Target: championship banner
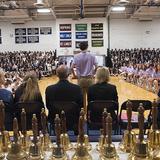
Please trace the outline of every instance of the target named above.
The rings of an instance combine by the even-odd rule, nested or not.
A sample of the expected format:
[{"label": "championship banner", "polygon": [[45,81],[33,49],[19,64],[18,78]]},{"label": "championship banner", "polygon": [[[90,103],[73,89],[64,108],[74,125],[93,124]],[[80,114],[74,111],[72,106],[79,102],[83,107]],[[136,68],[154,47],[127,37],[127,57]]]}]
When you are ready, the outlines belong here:
[{"label": "championship banner", "polygon": [[92,23],[91,26],[91,30],[103,30],[103,23]]},{"label": "championship banner", "polygon": [[60,47],[72,47],[72,41],[60,41]]},{"label": "championship banner", "polygon": [[27,31],[28,35],[38,35],[39,33],[39,28],[28,28]]},{"label": "championship banner", "polygon": [[96,39],[103,38],[103,32],[92,32],[91,35],[91,37]]},{"label": "championship banner", "polygon": [[52,28],[50,27],[41,27],[40,30],[40,34],[44,35],[48,35],[52,34]]},{"label": "championship banner", "polygon": [[39,43],[39,36],[28,36],[28,43]]},{"label": "championship banner", "polygon": [[60,24],[59,26],[59,30],[62,31],[71,31],[71,24]]},{"label": "championship banner", "polygon": [[[82,41],[76,41],[75,44],[75,48],[79,48],[79,45]],[[85,41],[86,42],[88,43],[88,41]],[[83,42],[84,42],[84,41],[83,41]]]},{"label": "championship banner", "polygon": [[76,31],[87,31],[87,24],[75,24],[75,27]]},{"label": "championship banner", "polygon": [[92,40],[92,47],[103,47],[103,40]]},{"label": "championship banner", "polygon": [[60,32],[60,39],[71,39],[71,32]]},{"label": "championship banner", "polygon": [[76,39],[87,39],[87,32],[76,32]]},{"label": "championship banner", "polygon": [[15,31],[15,35],[26,35],[26,28],[16,28]]},{"label": "championship banner", "polygon": [[27,37],[25,36],[16,36],[15,38],[15,42],[16,44],[20,44],[27,43]]}]

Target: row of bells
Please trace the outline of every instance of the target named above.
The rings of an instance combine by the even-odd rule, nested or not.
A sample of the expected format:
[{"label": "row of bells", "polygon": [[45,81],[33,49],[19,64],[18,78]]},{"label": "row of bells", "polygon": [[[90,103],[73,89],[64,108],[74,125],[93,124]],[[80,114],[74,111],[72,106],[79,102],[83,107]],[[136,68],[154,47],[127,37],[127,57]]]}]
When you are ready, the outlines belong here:
[{"label": "row of bells", "polygon": [[[38,137],[36,126],[37,128],[36,120],[36,116],[34,115],[32,126],[33,132],[33,136],[29,137],[28,135],[23,133],[19,134],[18,129],[13,130],[13,138],[14,136],[12,143],[10,140],[9,133],[3,129],[0,133],[0,160],[4,159],[13,160],[40,160],[45,159],[48,152],[52,152],[51,156],[46,159],[48,160],[69,160],[69,156],[67,155],[66,151],[73,149],[75,149],[75,153],[71,159],[74,160],[90,160],[95,159],[88,152],[93,148],[89,142],[89,137],[84,132],[83,127],[85,122],[84,117],[84,113],[83,109],[80,115],[79,126],[79,134],[77,138],[77,145],[73,146],[70,141],[67,132],[60,133],[61,128],[60,127],[60,119],[58,115],[56,115],[57,121],[55,121],[56,125],[55,131],[56,133],[56,144],[52,144],[48,133],[40,132]],[[147,140],[144,140],[144,136],[143,133],[144,129],[143,127],[144,121],[143,117],[144,111],[142,103],[139,108],[139,134],[137,139],[135,132],[128,128],[124,133],[121,143],[119,145],[119,149],[123,152],[129,153],[128,160],[160,160],[160,131],[154,127],[149,131]],[[96,147],[100,154],[99,159],[102,160],[118,160],[119,158],[115,147],[111,139],[112,124],[112,120],[108,123],[106,119],[105,126],[103,122],[102,124],[103,128],[99,140],[99,142]],[[129,117],[131,117],[131,109],[132,108],[128,109],[128,123],[131,121]],[[13,126],[16,128],[18,124],[16,119],[14,119]],[[153,111],[157,109],[154,101],[153,103]],[[105,118],[111,120],[110,114],[108,114]],[[127,107],[131,107],[132,106],[128,101]],[[106,128],[106,134],[104,131]],[[106,111],[104,109],[104,114]],[[157,124],[152,124],[155,126]]]}]

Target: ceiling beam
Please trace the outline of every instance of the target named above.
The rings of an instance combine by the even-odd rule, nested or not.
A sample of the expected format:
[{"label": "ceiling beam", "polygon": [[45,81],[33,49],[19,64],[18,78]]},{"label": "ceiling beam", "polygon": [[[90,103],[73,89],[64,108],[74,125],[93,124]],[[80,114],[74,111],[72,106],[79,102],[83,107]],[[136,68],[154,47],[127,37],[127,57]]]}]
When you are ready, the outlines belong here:
[{"label": "ceiling beam", "polygon": [[[112,8],[112,4],[113,6],[116,2],[116,0],[113,0],[113,3],[112,0],[109,0],[108,10],[106,15],[107,19],[110,15]],[[112,2],[112,3],[111,4],[111,2]]]}]

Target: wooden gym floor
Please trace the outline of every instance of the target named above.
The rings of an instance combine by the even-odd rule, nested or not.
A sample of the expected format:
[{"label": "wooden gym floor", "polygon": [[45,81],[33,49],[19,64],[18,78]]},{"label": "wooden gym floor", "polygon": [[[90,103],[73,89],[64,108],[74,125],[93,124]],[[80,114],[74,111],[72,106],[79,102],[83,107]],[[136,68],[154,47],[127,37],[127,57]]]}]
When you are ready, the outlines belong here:
[{"label": "wooden gym floor", "polygon": [[[119,104],[121,107],[121,104],[125,101],[129,99],[137,99],[148,100],[153,101],[156,97],[157,99],[157,95],[152,93],[152,92],[147,91],[137,86],[127,82],[118,77],[111,77],[110,82],[112,84],[116,85],[118,93],[119,100]],[[58,81],[58,78],[55,76],[51,77],[46,77],[39,81],[40,91],[41,91],[44,102],[45,102],[45,90],[47,86],[54,84]],[[77,80],[72,80],[70,77],[69,79],[70,81],[76,84],[77,82]]]}]

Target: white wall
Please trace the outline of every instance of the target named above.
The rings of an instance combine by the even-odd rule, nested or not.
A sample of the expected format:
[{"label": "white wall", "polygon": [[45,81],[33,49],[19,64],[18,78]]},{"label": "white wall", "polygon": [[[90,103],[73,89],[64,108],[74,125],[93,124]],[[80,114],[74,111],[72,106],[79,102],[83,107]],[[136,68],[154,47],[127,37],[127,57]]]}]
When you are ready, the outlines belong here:
[{"label": "white wall", "polygon": [[[78,50],[76,49],[75,48],[75,40],[76,42],[75,35],[75,24],[85,23],[87,24],[88,38],[89,50],[97,54],[106,54],[106,50],[108,41],[107,41],[108,39],[106,38],[107,32],[107,22],[106,18],[92,18],[88,19],[87,18],[78,20],[66,19],[57,19],[56,24],[57,31],[58,43],[60,42],[59,35],[59,24],[64,24],[69,23],[67,24],[72,24],[72,48],[60,48],[58,44],[57,50],[59,54],[72,54],[74,50]],[[103,23],[103,30],[104,38],[103,36],[104,41],[104,45],[103,47],[99,47],[97,48],[95,47],[91,47],[91,23]]]},{"label": "white wall", "polygon": [[[58,19],[55,21],[30,21],[23,25],[14,25],[8,22],[0,22],[0,26],[2,34],[2,44],[0,44],[0,51],[16,51],[23,50],[48,51],[53,50],[57,48],[58,54],[72,54],[75,49],[75,28],[74,28],[76,23],[88,23],[88,32],[89,50],[96,53],[101,54],[105,54],[107,49],[108,40],[107,35],[108,35],[107,22],[106,18],[91,18],[89,19],[82,19],[78,20],[66,19]],[[111,48],[136,48],[145,47],[156,48],[160,47],[160,20],[155,20],[148,22],[140,22],[137,20],[130,19],[132,20],[113,19],[115,20],[111,20],[110,29],[111,36],[110,37],[111,43],[110,41]],[[31,44],[15,44],[15,38],[14,36],[15,28],[39,27],[45,27],[43,26],[52,27],[52,35],[39,35],[40,39],[39,38],[39,43]],[[91,47],[91,23],[104,23],[104,47],[99,47],[97,48]],[[60,48],[59,43],[60,42],[59,35],[59,24],[64,24],[62,23],[67,23],[72,24],[72,48]],[[146,34],[146,31],[149,31],[149,34]]]},{"label": "white wall", "polygon": [[[32,51],[48,51],[53,50],[57,48],[56,31],[56,25],[55,21],[30,21],[25,24],[18,25],[14,25],[8,22],[0,22],[0,26],[2,34],[2,44],[0,44],[0,51],[18,51],[22,50],[27,51],[31,50]],[[17,44],[15,42],[15,28],[40,27],[46,27],[44,26],[48,27],[52,27],[52,34],[50,35],[39,35],[39,43],[35,43]]]},{"label": "white wall", "polygon": [[[111,20],[110,26],[111,30],[110,32],[111,34],[111,48],[142,48],[148,48],[148,47],[152,48],[156,48],[160,47],[160,20],[146,21],[141,22],[137,20],[129,19],[131,20],[118,20],[114,19],[116,20]],[[148,31],[150,32],[147,32]]]}]

